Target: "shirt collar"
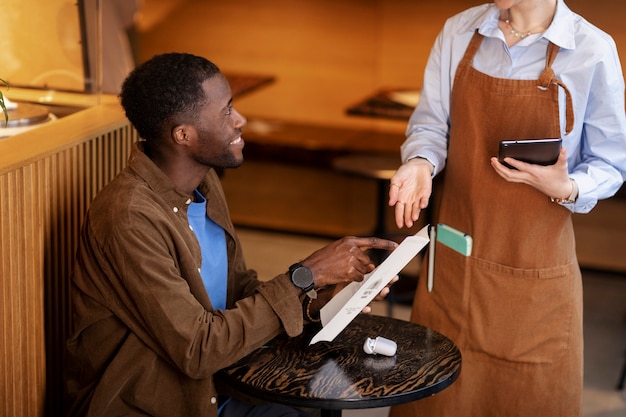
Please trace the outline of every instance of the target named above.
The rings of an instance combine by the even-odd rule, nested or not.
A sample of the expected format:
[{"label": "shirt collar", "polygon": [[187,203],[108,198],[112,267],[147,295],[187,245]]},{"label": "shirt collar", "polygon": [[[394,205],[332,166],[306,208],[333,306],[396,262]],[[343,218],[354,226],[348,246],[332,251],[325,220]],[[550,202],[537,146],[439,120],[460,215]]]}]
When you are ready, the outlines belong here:
[{"label": "shirt collar", "polygon": [[482,9],[479,12],[465,15],[464,20],[460,25],[460,33],[469,32],[473,32],[478,29],[480,34],[487,37],[494,36],[493,32],[498,29],[498,25],[500,13],[499,9],[494,4],[486,4],[481,6],[477,6],[477,10]]},{"label": "shirt collar", "polygon": [[133,145],[133,150],[129,159],[129,168],[133,170],[143,181],[159,195],[176,211],[183,208],[186,210],[192,200],[191,196],[177,189],[173,181],[145,154],[145,149],[144,144],[141,140]]},{"label": "shirt collar", "polygon": [[[129,168],[138,176],[168,204],[175,213],[182,212],[187,213],[189,206],[192,201],[192,197],[177,189],[173,181],[145,154],[143,140],[134,145],[133,150],[129,159]],[[230,235],[234,236],[235,232],[229,217],[224,194],[218,177],[214,170],[209,170],[206,176],[197,188],[207,201],[220,201],[224,203],[210,204],[207,208],[207,213],[210,218],[226,230]]]},{"label": "shirt collar", "polygon": [[[577,15],[570,10],[563,0],[558,0],[555,16],[551,24],[542,37],[562,48],[567,49],[575,49],[575,27]],[[480,34],[487,37],[491,36],[495,36],[494,31],[498,30],[498,24],[500,16],[500,10],[493,4],[479,6],[485,8],[484,12],[474,14],[461,24],[460,29],[461,33],[478,29]]]},{"label": "shirt collar", "polygon": [[575,49],[576,45],[575,38],[575,28],[577,17],[562,0],[558,0],[557,5],[556,14],[550,26],[544,34],[544,37],[561,48],[566,49]]}]

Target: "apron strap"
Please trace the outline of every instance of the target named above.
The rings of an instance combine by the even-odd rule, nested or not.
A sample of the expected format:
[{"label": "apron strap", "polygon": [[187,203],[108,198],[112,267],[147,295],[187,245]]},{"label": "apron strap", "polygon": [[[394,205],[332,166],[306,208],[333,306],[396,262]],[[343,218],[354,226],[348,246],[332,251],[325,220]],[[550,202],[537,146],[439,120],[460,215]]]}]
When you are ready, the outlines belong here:
[{"label": "apron strap", "polygon": [[473,59],[473,57],[480,46],[484,38],[484,36],[479,33],[478,29],[476,29],[474,34],[466,51],[465,56],[471,59]]},{"label": "apron strap", "polygon": [[[484,36],[479,33],[477,28],[472,37],[463,57],[461,62],[467,66],[471,66],[474,57],[484,38]],[[459,63],[459,67],[461,66]]]},{"label": "apron strap", "polygon": [[549,89],[550,85],[554,84],[564,89],[566,97],[566,128],[565,135],[568,135],[573,130],[574,120],[574,116],[573,103],[570,91],[562,81],[556,78],[552,65],[560,48],[551,41],[548,46],[548,49],[546,57],[546,67],[538,80],[538,88],[545,90]]},{"label": "apron strap", "polygon": [[[566,85],[560,80],[556,78],[553,70],[552,65],[560,49],[556,44],[549,42],[546,57],[546,68],[540,76],[538,80],[538,88],[545,90],[549,89],[550,85],[554,84],[563,88],[566,98],[566,122],[565,135],[568,135],[573,130],[574,124],[574,117],[573,102],[571,94]],[[485,37],[479,33],[477,28],[461,61],[463,65],[459,65],[459,68],[470,66],[475,54]],[[463,71],[456,71],[458,76]]]}]

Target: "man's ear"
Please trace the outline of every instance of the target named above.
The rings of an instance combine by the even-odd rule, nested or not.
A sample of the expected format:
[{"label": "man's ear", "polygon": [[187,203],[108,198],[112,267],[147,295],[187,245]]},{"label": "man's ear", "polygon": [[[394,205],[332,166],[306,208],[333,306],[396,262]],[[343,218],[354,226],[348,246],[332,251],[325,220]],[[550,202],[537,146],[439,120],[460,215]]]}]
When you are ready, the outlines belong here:
[{"label": "man's ear", "polygon": [[184,145],[188,144],[191,138],[191,127],[186,124],[182,124],[173,127],[171,135],[175,143],[179,144]]}]

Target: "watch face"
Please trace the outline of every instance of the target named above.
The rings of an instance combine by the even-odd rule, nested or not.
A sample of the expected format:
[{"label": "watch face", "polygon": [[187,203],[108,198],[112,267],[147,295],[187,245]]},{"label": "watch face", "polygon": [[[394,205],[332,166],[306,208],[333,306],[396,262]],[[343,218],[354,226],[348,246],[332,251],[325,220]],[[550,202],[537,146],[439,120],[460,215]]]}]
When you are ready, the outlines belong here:
[{"label": "watch face", "polygon": [[312,272],[307,268],[303,266],[299,266],[292,272],[291,277],[293,283],[298,287],[304,289],[308,288],[314,284]]}]

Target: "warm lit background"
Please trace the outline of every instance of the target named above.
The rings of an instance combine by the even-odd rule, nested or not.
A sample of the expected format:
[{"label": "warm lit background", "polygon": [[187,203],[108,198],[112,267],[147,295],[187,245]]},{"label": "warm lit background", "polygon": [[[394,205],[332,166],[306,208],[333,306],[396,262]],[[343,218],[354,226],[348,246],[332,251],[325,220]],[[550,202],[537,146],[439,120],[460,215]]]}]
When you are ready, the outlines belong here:
[{"label": "warm lit background", "polygon": [[[222,2],[199,0],[145,0],[139,26],[139,59],[144,60],[156,53],[182,51],[203,55],[217,63],[223,70],[253,72],[274,75],[277,80],[273,85],[235,103],[244,114],[290,120],[357,126],[379,127],[394,130],[403,130],[405,123],[388,123],[345,116],[345,108],[379,88],[394,87],[419,88],[430,47],[446,18],[468,7],[484,3],[479,0],[268,0],[264,1],[244,0]],[[569,0],[566,4],[615,37],[622,54],[626,54],[626,2],[611,0]]]},{"label": "warm lit background", "polygon": [[75,0],[55,0],[35,1],[29,0],[28,4],[23,0],[2,0],[0,7],[0,78],[9,81],[12,86],[24,86],[57,89],[71,91],[85,91],[85,78],[79,14]]}]

